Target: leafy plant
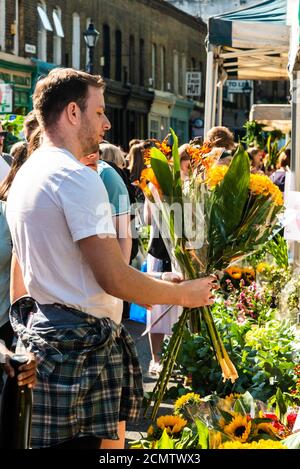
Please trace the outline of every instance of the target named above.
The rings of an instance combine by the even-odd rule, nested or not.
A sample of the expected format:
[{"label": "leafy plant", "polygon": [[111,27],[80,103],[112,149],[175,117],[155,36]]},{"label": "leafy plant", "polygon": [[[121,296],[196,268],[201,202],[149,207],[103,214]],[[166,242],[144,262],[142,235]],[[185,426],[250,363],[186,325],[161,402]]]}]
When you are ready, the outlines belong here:
[{"label": "leafy plant", "polygon": [[272,170],[277,168],[276,167],[280,154],[284,152],[289,145],[290,144],[290,140],[284,145],[282,147],[278,148],[278,142],[276,139],[272,144],[272,135],[268,136],[266,147],[267,145],[267,150],[266,165],[268,170]]},{"label": "leafy plant", "polygon": [[242,142],[246,143],[247,146],[253,146],[258,147],[262,149],[264,149],[265,145],[265,141],[263,133],[263,129],[266,125],[260,124],[254,120],[252,121],[248,121],[242,126],[246,129],[246,133],[242,140]]}]

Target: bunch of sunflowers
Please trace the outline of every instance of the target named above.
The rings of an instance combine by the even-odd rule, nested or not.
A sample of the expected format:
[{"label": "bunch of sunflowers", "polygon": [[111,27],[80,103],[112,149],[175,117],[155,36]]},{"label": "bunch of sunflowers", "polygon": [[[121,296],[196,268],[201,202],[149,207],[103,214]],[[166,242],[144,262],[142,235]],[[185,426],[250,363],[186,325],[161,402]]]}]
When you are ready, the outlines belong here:
[{"label": "bunch of sunflowers", "polygon": [[131,443],[131,448],[164,449],[276,449],[287,449],[289,440],[285,440],[292,432],[291,426],[283,424],[274,413],[267,411],[264,403],[255,400],[247,391],[245,394],[232,394],[222,399],[215,396],[207,396],[202,399],[198,393],[188,393],[182,396],[175,402],[173,415],[166,415],[158,417],[155,423],[148,428],[147,437]]}]

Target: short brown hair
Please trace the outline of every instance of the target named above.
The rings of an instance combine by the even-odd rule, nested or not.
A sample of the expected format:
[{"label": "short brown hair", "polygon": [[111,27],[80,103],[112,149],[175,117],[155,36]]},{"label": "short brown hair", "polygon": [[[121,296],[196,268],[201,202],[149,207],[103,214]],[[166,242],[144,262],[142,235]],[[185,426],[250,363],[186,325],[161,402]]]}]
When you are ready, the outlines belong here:
[{"label": "short brown hair", "polygon": [[86,101],[88,93],[88,87],[91,86],[99,88],[104,88],[104,82],[101,76],[97,75],[91,75],[85,72],[69,68],[55,68],[48,75],[37,82],[33,96],[33,103],[35,112],[40,125],[44,128],[51,126],[59,117],[64,109],[70,102],[74,102],[80,107],[81,111],[85,111],[86,107]]},{"label": "short brown hair", "polygon": [[34,131],[39,125],[36,115],[35,111],[33,110],[29,112],[25,117],[23,127],[24,125],[24,133],[26,133],[26,139],[29,140],[31,135]]},{"label": "short brown hair", "polygon": [[210,129],[207,134],[207,140],[212,143],[215,147],[223,147],[226,149],[230,150],[234,148],[234,138],[233,134],[227,127],[221,126],[217,126]]}]

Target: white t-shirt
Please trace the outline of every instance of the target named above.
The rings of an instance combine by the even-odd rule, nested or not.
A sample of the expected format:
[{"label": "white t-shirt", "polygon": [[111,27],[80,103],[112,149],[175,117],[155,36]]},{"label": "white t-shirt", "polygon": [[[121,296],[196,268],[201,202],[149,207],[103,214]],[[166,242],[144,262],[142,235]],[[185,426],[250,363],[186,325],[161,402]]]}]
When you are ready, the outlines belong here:
[{"label": "white t-shirt", "polygon": [[98,284],[89,266],[83,257],[77,241],[92,235],[116,236],[112,220],[111,211],[106,190],[98,174],[82,164],[70,153],[63,149],[51,147],[35,151],[17,173],[10,190],[7,205],[7,217],[12,236],[14,248],[22,269],[25,285],[29,294],[41,304],[61,303],[88,313],[97,317],[109,317],[117,323],[121,321],[122,301],[107,294]]},{"label": "white t-shirt", "polygon": [[0,153],[0,184],[3,181],[8,174],[10,170],[10,166],[8,164],[4,159]]}]

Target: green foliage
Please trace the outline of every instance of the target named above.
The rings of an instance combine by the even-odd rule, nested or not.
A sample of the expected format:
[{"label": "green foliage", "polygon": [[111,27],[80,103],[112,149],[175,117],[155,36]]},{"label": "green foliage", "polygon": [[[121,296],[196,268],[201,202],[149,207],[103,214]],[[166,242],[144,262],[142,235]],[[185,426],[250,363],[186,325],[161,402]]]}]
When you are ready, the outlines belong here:
[{"label": "green foliage", "polygon": [[173,177],[166,157],[160,150],[156,148],[152,148],[151,153],[151,166],[154,172],[159,184],[163,191],[166,196],[171,197],[172,195]]},{"label": "green foliage", "polygon": [[246,143],[247,146],[253,146],[258,147],[262,149],[264,149],[265,144],[263,132],[264,125],[259,123],[255,121],[248,121],[242,126],[246,129],[246,133],[245,136],[242,140],[242,142]]},{"label": "green foliage", "polygon": [[[248,156],[240,144],[222,182],[216,186],[214,193],[206,200],[206,208],[205,212],[209,214],[209,230],[208,234],[209,246],[209,255],[211,266],[217,268],[221,267],[219,263],[228,244],[231,251],[233,247],[231,239],[234,232],[241,223],[244,210],[249,193],[250,166]],[[234,254],[235,253],[231,253],[231,258]]]},{"label": "green foliage", "polygon": [[295,329],[286,321],[269,320],[270,310],[265,318],[261,318],[261,327],[252,320],[248,320],[241,324],[237,323],[234,313],[225,307],[224,302],[220,302],[213,307],[213,314],[218,328],[222,333],[223,341],[231,359],[238,370],[239,377],[234,384],[227,382],[223,384],[221,373],[217,362],[213,356],[208,338],[205,334],[199,335],[189,333],[186,329],[184,339],[178,356],[177,363],[182,370],[183,374],[187,376],[192,374],[192,390],[202,395],[214,393],[224,396],[232,392],[243,393],[248,390],[254,397],[266,402],[276,391],[278,387],[285,393],[295,384],[294,362],[299,360],[299,353],[295,348]]},{"label": "green foliage", "polygon": [[272,142],[272,135],[269,135],[267,141],[266,148],[267,146],[267,158],[266,165],[268,170],[275,169],[279,158],[280,154],[286,150],[290,143],[290,140],[284,145],[282,147],[278,148],[278,141],[276,140]]}]

